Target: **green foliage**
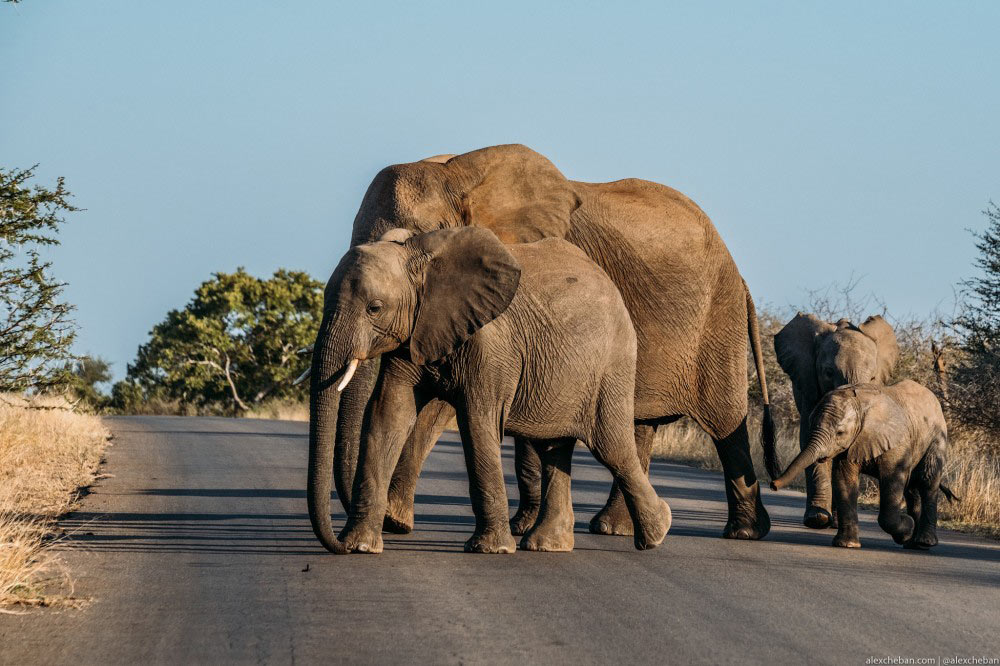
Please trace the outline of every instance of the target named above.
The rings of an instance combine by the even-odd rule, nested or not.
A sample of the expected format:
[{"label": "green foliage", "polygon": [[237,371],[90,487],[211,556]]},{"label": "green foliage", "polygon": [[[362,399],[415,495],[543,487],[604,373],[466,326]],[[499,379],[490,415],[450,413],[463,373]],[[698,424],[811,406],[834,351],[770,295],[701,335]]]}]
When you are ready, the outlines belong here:
[{"label": "green foliage", "polygon": [[322,312],[323,285],[302,272],[279,270],[269,279],[263,280],[250,275],[241,268],[232,274],[218,273],[198,288],[192,301],[183,309],[170,311],[164,320],[153,328],[149,342],[139,347],[136,360],[128,369],[128,384],[114,387],[113,403],[135,404],[138,388],[145,399],[155,398],[176,401],[209,410],[230,406],[234,412],[246,411],[267,398],[306,399],[307,386],[292,386],[293,380],[308,367],[309,358],[296,353],[314,341]]},{"label": "green foliage", "polygon": [[996,401],[1000,393],[1000,207],[991,202],[983,213],[987,219],[986,230],[974,234],[979,255],[975,263],[980,272],[979,276],[963,281],[962,309],[951,325],[960,339],[959,346],[961,353],[952,370],[951,377],[954,388],[952,392],[952,407],[958,417],[968,424],[996,431],[1000,429],[1000,402]]},{"label": "green foliage", "polygon": [[55,189],[27,185],[36,170],[32,168],[26,169],[0,170],[0,392],[42,391],[66,383],[66,362],[71,359],[70,349],[74,338],[74,325],[69,316],[73,307],[61,301],[63,285],[51,276],[51,262],[42,261],[40,249],[59,244],[56,235],[63,220],[61,214],[78,210],[68,202],[71,195],[65,188],[63,178],[58,179]]},{"label": "green foliage", "polygon": [[74,395],[75,400],[94,411],[101,411],[108,403],[110,398],[100,390],[98,385],[109,383],[112,377],[109,362],[99,357],[82,356],[67,367],[69,377],[69,389]]}]

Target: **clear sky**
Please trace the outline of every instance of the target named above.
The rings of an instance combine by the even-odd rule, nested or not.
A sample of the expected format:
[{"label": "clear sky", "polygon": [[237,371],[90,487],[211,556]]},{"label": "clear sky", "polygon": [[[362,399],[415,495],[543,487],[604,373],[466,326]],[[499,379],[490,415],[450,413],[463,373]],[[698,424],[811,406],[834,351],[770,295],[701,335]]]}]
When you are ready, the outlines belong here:
[{"label": "clear sky", "polygon": [[569,178],[599,181],[638,176],[668,184],[690,195],[714,220],[759,303],[801,304],[807,290],[862,274],[861,290],[878,293],[895,316],[950,309],[955,282],[972,272],[973,241],[966,229],[983,227],[982,208],[1000,196],[1000,2],[937,2],[569,3],[547,2],[69,2],[29,0],[0,6],[0,164],[8,168],[38,164],[41,183],[63,175],[84,211],[71,217],[54,258],[81,326],[78,351],[107,357],[119,378],[150,329],[170,309],[183,306],[210,273],[244,267],[261,276],[281,267],[307,270],[324,281],[347,245],[351,223],[369,180],[384,165],[499,143],[521,142],[548,156]]}]

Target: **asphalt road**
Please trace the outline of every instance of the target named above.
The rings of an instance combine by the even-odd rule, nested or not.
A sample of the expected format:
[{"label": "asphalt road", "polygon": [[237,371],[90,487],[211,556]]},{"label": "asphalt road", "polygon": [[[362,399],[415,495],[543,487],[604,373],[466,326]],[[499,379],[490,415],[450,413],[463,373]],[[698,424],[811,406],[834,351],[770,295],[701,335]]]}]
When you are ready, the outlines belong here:
[{"label": "asphalt road", "polygon": [[[285,422],[200,418],[140,417],[111,420],[116,439],[108,454],[108,475],[63,524],[72,534],[62,545],[64,560],[76,578],[76,594],[94,599],[85,610],[37,611],[21,616],[0,615],[0,663],[51,663],[524,663],[690,662],[699,663],[865,663],[868,658],[1000,657],[1000,544],[942,530],[941,545],[929,553],[902,550],[879,530],[871,513],[863,514],[861,551],[830,548],[833,531],[815,532],[799,526],[802,494],[765,491],[774,526],[766,541],[752,543],[721,540],[725,505],[720,475],[673,464],[653,463],[654,486],[672,505],[674,524],[664,544],[654,551],[635,552],[629,538],[591,536],[586,523],[606,497],[611,477],[584,451],[578,449],[573,472],[577,519],[576,551],[566,554],[469,555],[461,551],[473,523],[460,444],[449,434],[433,451],[418,486],[416,530],[409,536],[386,535],[384,555],[328,555],[313,538],[305,512],[306,424]],[[511,448],[503,453],[512,505],[516,497]]]}]

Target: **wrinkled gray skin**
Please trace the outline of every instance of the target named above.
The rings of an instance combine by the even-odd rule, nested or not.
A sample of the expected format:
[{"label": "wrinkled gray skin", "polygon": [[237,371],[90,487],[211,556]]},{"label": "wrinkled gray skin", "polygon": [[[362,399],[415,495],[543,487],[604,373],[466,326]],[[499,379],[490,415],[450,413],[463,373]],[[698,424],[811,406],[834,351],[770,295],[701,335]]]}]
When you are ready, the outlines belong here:
[{"label": "wrinkled gray skin", "polygon": [[[898,346],[892,327],[880,316],[871,316],[857,327],[846,319],[833,323],[823,321],[813,315],[800,312],[774,337],[774,345],[779,363],[792,380],[794,398],[800,417],[800,450],[808,444],[808,418],[824,394],[842,385],[868,383],[883,384],[889,379],[898,357]],[[830,463],[815,465],[806,470],[807,499],[803,523],[808,527],[819,529],[835,526]]]},{"label": "wrinkled gray skin", "polygon": [[[631,316],[637,339],[634,439],[643,468],[647,470],[656,426],[687,414],[713,438],[724,472],[729,513],[723,536],[751,540],[765,536],[770,526],[750,457],[747,427],[747,342],[749,337],[766,405],[767,394],[752,299],[728,251],[708,217],[689,199],[672,188],[631,178],[606,184],[568,181],[548,159],[521,145],[506,145],[386,167],[372,181],[355,218],[351,245],[373,242],[393,228],[417,232],[472,226],[489,228],[505,243],[529,242],[550,237],[566,239],[598,264],[617,287]],[[329,472],[322,463],[334,456],[336,490],[346,510],[350,509],[365,412],[379,377],[385,372],[376,353],[361,363],[353,380],[342,394],[315,378],[341,371],[339,367],[326,367],[333,357],[321,351],[336,342],[326,321],[316,337],[310,411],[310,504],[313,527],[326,521],[314,511],[330,488]],[[413,526],[413,495],[421,464],[454,411],[445,402],[432,400],[419,414],[390,481],[385,529],[407,533]],[[515,437],[520,507],[511,521],[514,533],[524,533],[536,522],[541,501],[543,465],[530,439]],[[590,521],[591,532],[632,535],[634,526],[622,494],[615,483],[607,505]],[[780,471],[774,457],[773,423],[765,406],[764,423],[765,462],[774,476]]]},{"label": "wrinkled gray skin", "polygon": [[[429,232],[408,238],[394,229],[382,241],[355,246],[341,261],[326,287],[324,318],[328,336],[335,341],[320,351],[326,371],[314,379],[319,386],[349,380],[341,374],[355,360],[381,356],[383,369],[370,406],[348,522],[337,540],[332,540],[328,492],[315,512],[321,520],[318,531],[325,546],[333,552],[380,552],[390,476],[422,408],[435,399],[453,406],[462,438],[477,528],[464,547],[471,553],[510,553],[514,550],[499,446],[505,431],[536,442],[544,462],[540,516],[519,544],[524,550],[572,551],[574,519],[570,494],[570,461],[576,440],[582,440],[610,471],[624,493],[639,550],[657,546],[670,526],[670,508],[655,493],[638,458],[632,433],[636,341],[629,315],[614,284],[580,249],[554,238],[506,248],[489,229],[470,227]],[[329,479],[331,461],[324,460],[325,473]]]},{"label": "wrinkled gray skin", "polygon": [[807,445],[779,478],[771,483],[773,489],[783,488],[811,465],[832,459],[835,505],[838,515],[838,529],[833,546],[859,548],[857,505],[860,472],[867,474],[879,480],[879,526],[897,542],[909,548],[927,549],[937,544],[936,528],[938,492],[941,488],[951,500],[952,493],[940,483],[947,450],[947,430],[940,403],[931,391],[910,379],[890,386],[870,384],[841,387],[825,395],[811,415]]}]

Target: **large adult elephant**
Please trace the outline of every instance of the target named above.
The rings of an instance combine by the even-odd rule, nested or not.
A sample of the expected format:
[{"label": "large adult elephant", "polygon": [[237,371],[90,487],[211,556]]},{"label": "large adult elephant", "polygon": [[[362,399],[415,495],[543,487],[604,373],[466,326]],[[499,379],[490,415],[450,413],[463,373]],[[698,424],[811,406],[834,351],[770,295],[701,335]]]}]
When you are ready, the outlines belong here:
[{"label": "large adult elephant", "polygon": [[[506,243],[528,242],[547,237],[563,237],[577,246],[605,270],[620,291],[636,328],[638,347],[635,404],[637,449],[647,472],[655,428],[685,415],[691,417],[713,438],[724,471],[728,510],[725,538],[761,539],[771,527],[751,461],[747,423],[747,343],[749,334],[765,404],[764,425],[765,459],[772,477],[778,474],[755,311],[748,289],[726,247],[707,215],[691,200],[669,187],[635,178],[600,184],[570,181],[546,158],[522,145],[502,145],[454,156],[444,155],[382,169],[369,186],[353,224],[352,245],[373,241],[395,227],[417,232],[469,225],[486,226]],[[350,507],[365,411],[380,371],[379,358],[362,359],[350,384],[340,394],[330,378],[341,372],[328,309],[320,327],[313,353],[310,405],[310,448],[307,496],[311,521],[317,535],[330,535],[331,466],[340,502]],[[412,525],[413,490],[423,460],[453,412],[445,402],[433,401],[418,416],[391,483],[386,528],[406,532]],[[517,534],[533,525],[539,499],[540,458],[530,442],[518,441],[515,454],[522,503],[512,525]],[[621,493],[614,485],[608,503],[591,522],[591,532],[631,535],[632,523]]]},{"label": "large adult elephant", "polygon": [[[800,415],[800,448],[804,451],[809,443],[810,415],[823,396],[839,386],[870,383],[883,384],[887,382],[898,359],[899,349],[893,329],[880,315],[871,316],[858,326],[844,318],[832,324],[813,315],[800,312],[774,336],[774,346],[779,364],[792,380],[794,400]],[[810,465],[806,471],[807,496],[803,524],[816,530],[834,526],[831,461]]]}]

